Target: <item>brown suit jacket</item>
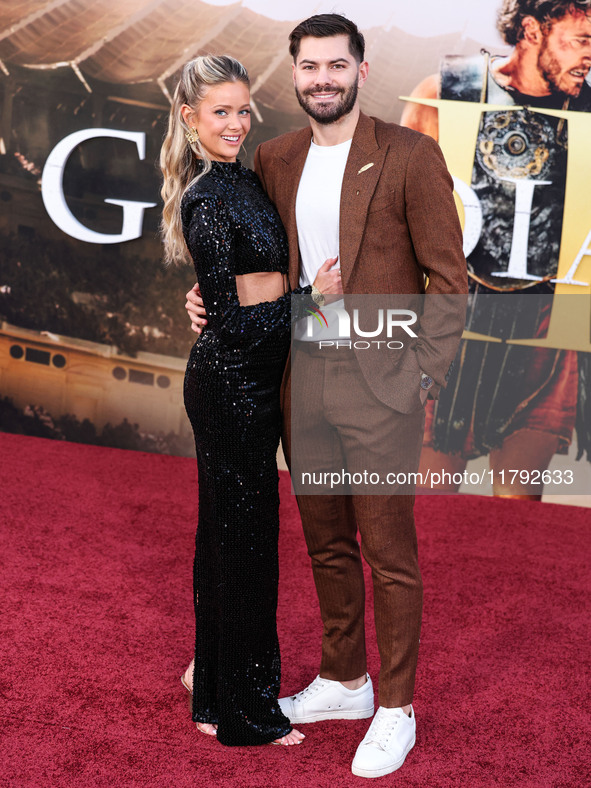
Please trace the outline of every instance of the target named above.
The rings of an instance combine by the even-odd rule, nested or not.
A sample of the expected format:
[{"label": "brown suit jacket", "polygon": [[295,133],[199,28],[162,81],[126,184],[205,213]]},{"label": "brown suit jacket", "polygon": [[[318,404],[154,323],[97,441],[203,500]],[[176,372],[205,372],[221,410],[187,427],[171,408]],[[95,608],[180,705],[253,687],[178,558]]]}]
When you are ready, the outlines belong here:
[{"label": "brown suit jacket", "polygon": [[[436,299],[426,299],[420,320],[419,339],[399,359],[394,371],[390,364],[377,363],[374,352],[358,351],[357,359],[369,386],[380,400],[399,412],[410,412],[420,407],[419,370],[432,376],[436,383],[429,394],[436,397],[455,355],[464,326],[465,313],[456,295],[468,293],[466,262],[462,250],[462,233],[453,197],[453,184],[438,145],[432,138],[410,129],[361,114],[354,135],[343,179],[341,195],[339,252],[344,294],[440,294]],[[310,127],[281,136],[260,145],[255,154],[255,169],[268,195],[276,206],[287,231],[290,252],[289,275],[291,287],[298,287],[300,263],[295,212],[297,189],[310,145],[311,131]],[[290,383],[288,368],[283,385]],[[429,279],[425,291],[425,274]]]}]

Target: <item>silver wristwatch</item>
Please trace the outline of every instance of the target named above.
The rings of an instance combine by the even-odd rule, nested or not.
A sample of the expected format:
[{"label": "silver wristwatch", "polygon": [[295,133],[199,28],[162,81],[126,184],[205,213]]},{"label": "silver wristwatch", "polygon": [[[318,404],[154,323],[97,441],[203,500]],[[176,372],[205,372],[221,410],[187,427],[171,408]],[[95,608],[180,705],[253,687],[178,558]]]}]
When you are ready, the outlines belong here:
[{"label": "silver wristwatch", "polygon": [[434,382],[433,378],[425,373],[421,371],[421,377],[420,386],[423,390],[428,391],[433,386]]}]

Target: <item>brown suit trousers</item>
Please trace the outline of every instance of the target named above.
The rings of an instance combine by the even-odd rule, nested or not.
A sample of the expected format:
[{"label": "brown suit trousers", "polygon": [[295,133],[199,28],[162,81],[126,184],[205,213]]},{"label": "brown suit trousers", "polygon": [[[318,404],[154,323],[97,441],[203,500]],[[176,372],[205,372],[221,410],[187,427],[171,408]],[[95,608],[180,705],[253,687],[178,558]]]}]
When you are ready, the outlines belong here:
[{"label": "brown suit trousers", "polygon": [[[323,620],[322,655],[320,673],[323,677],[344,681],[362,676],[367,671],[365,641],[365,589],[357,530],[361,537],[361,552],[372,569],[375,623],[381,663],[379,685],[380,705],[396,707],[412,702],[417,662],[422,608],[422,584],[418,561],[412,495],[337,494],[324,495],[298,495],[298,502]],[[385,471],[417,471],[423,435],[424,411],[420,409],[412,414],[400,414],[380,402],[366,384],[352,352],[346,350],[320,351],[309,343],[295,343],[292,353],[293,370],[305,368],[306,375],[293,374],[290,396],[284,399],[284,448],[287,456],[291,454],[291,401],[298,403],[297,424],[297,446],[306,446],[315,466],[331,470],[364,468],[364,457],[371,452],[373,467],[381,467]],[[308,467],[305,454],[292,467],[292,475]],[[330,442],[323,439],[328,429],[334,434]]]}]

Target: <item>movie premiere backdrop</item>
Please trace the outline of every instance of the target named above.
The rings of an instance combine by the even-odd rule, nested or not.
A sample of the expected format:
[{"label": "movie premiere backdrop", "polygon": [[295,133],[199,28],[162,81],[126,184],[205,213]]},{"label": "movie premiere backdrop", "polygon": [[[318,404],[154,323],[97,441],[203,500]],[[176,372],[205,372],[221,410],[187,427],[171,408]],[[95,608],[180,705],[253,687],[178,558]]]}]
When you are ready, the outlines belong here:
[{"label": "movie premiere backdrop", "polygon": [[[193,339],[184,308],[184,294],[194,283],[193,271],[164,269],[158,232],[161,206],[157,162],[172,93],[182,63],[201,53],[229,53],[244,62],[252,78],[252,125],[245,160],[250,166],[258,143],[307,124],[293,93],[287,38],[295,23],[309,14],[337,10],[355,20],[366,36],[370,76],[360,96],[364,112],[400,123],[412,92],[430,75],[438,75],[439,95],[413,98],[413,107],[435,107],[438,139],[454,178],[472,290],[503,294],[498,307],[473,309],[447,401],[430,410],[431,438],[438,451],[453,453],[472,445],[468,458],[485,455],[512,422],[521,403],[490,392],[519,388],[534,366],[538,382],[562,369],[576,400],[576,430],[571,444],[563,440],[550,467],[586,469],[591,447],[589,364],[591,349],[591,155],[591,108],[577,102],[512,110],[505,94],[486,81],[489,59],[511,53],[495,28],[500,0],[394,2],[310,2],[143,0],[6,0],[0,1],[0,430],[191,456],[194,445],[181,398],[184,368]],[[513,317],[523,313],[523,296],[541,295],[526,327]],[[498,360],[497,373],[482,361],[495,343]],[[476,370],[471,387],[463,383],[467,369]],[[534,381],[530,397],[540,395]]]}]

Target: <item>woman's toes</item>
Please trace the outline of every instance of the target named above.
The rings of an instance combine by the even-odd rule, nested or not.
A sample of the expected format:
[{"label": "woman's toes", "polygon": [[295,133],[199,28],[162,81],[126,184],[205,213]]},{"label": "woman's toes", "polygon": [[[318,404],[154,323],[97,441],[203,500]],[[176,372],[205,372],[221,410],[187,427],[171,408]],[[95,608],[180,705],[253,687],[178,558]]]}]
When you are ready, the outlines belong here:
[{"label": "woman's toes", "polygon": [[198,730],[204,734],[216,736],[217,732],[217,725],[205,723],[196,723]]},{"label": "woman's toes", "polygon": [[293,729],[290,733],[278,739],[274,742],[287,746],[300,744],[305,737],[305,735]]}]

